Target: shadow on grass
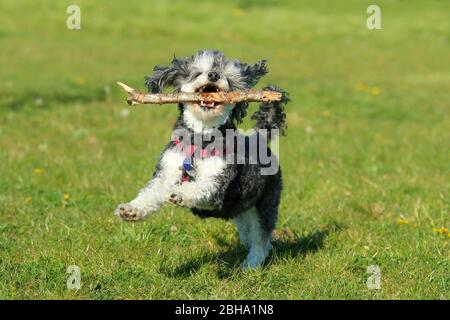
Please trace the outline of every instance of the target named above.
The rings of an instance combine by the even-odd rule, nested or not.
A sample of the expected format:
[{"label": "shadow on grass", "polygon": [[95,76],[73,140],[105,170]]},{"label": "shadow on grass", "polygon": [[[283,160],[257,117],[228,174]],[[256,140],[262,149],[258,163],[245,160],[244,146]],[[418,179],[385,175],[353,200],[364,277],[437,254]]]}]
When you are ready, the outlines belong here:
[{"label": "shadow on grass", "polygon": [[[226,278],[239,273],[240,269],[240,265],[244,260],[248,252],[240,243],[231,244],[216,236],[215,240],[220,247],[224,248],[221,252],[217,253],[207,252],[199,256],[191,258],[189,260],[174,268],[170,268],[162,265],[159,271],[169,277],[187,277],[197,272],[204,264],[219,263],[218,278]],[[338,223],[333,223],[311,233],[305,236],[299,236],[290,231],[286,232],[286,229],[279,230],[272,242],[273,248],[270,255],[267,258],[263,269],[267,269],[278,261],[284,258],[294,258],[303,256],[309,253],[314,253],[322,248],[325,240],[330,233],[339,231],[342,227]]]},{"label": "shadow on grass", "polygon": [[43,108],[56,104],[67,104],[78,103],[82,104],[94,102],[102,102],[107,100],[105,93],[102,89],[95,89],[85,94],[83,93],[58,93],[41,95],[41,94],[32,92],[15,97],[10,96],[0,97],[0,104],[2,104],[12,111],[19,111],[28,106]]}]

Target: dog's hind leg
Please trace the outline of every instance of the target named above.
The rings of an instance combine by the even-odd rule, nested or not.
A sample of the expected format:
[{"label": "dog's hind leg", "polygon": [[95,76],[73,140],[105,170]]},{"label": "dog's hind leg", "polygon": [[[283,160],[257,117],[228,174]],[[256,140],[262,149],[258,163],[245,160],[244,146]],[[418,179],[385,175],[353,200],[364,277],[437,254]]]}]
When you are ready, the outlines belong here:
[{"label": "dog's hind leg", "polygon": [[242,228],[245,236],[243,237],[248,244],[249,252],[247,257],[244,262],[242,266],[245,269],[255,269],[262,266],[271,248],[271,232],[267,232],[264,228],[262,223],[260,214],[255,207],[241,214],[245,220],[245,222]]},{"label": "dog's hind leg", "polygon": [[[250,241],[249,237],[250,231],[250,225],[248,217],[249,217],[248,211],[247,211],[240,214],[233,219],[233,221],[236,226],[237,232],[238,230],[239,237],[243,245],[248,249],[250,249]],[[253,208],[249,210],[254,210],[254,208]]]},{"label": "dog's hind leg", "polygon": [[269,177],[266,183],[265,191],[254,208],[244,213],[246,218],[248,234],[247,235],[249,243],[249,253],[242,267],[254,269],[262,265],[270,252],[272,247],[271,244],[272,234],[276,224],[281,193],[282,188],[281,171],[278,171],[278,173]]}]

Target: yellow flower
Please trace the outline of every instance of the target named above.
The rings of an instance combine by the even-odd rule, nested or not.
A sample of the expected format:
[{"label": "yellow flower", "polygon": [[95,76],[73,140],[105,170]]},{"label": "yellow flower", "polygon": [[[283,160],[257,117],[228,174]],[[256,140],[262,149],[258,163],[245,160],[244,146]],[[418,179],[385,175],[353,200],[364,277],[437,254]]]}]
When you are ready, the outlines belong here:
[{"label": "yellow flower", "polygon": [[233,10],[233,16],[238,17],[244,16],[245,12],[241,9],[239,8],[237,8]]},{"label": "yellow flower", "polygon": [[34,171],[35,174],[38,175],[42,174],[43,173],[43,169],[41,168],[35,168]]},{"label": "yellow flower", "polygon": [[448,228],[444,227],[439,227],[441,228],[433,228],[433,231],[436,233],[440,234],[444,234],[448,233]]},{"label": "yellow flower", "polygon": [[69,205],[69,199],[70,197],[68,193],[64,193],[63,198],[62,207],[65,208]]},{"label": "yellow flower", "polygon": [[377,96],[375,95],[379,95],[381,92],[380,88],[376,87],[372,87],[371,90],[371,94]]},{"label": "yellow flower", "polygon": [[401,217],[397,219],[397,224],[402,225],[409,224],[409,223],[405,218]]},{"label": "yellow flower", "polygon": [[86,82],[86,80],[82,77],[78,77],[75,79],[75,83],[78,85],[83,86]]}]

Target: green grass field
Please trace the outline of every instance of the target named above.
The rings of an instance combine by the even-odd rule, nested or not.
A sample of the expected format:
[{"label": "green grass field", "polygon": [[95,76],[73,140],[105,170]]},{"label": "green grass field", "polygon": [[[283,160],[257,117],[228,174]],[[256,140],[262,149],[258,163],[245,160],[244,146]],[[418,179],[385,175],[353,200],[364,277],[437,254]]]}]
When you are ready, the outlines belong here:
[{"label": "green grass field", "polygon": [[[449,239],[450,133],[450,3],[446,1],[376,1],[382,11],[382,30],[366,29],[366,8],[372,1],[339,1],[339,6],[330,6],[326,0],[294,1],[156,1],[150,5],[143,1],[30,1],[1,0],[0,11],[0,299],[426,299],[450,299]],[[114,83],[119,80],[143,90],[143,79],[155,65],[169,62],[173,54],[189,55],[202,48],[217,48],[232,56],[251,63],[266,57],[271,71],[258,86],[274,82],[289,91],[292,101],[287,107],[288,132],[280,141],[280,157],[285,183],[273,250],[264,269],[245,273],[238,268],[246,254],[231,223],[212,219],[200,220],[186,210],[168,206],[142,224],[127,224],[112,215],[118,203],[129,201],[149,179],[160,151],[170,137],[171,127],[177,115],[176,107],[139,106],[128,111],[123,93]],[[81,5],[81,30],[66,29],[66,7],[73,3]],[[81,267],[81,290],[67,290],[68,265]],[[378,265],[381,271],[381,290],[368,290],[369,265]]]}]

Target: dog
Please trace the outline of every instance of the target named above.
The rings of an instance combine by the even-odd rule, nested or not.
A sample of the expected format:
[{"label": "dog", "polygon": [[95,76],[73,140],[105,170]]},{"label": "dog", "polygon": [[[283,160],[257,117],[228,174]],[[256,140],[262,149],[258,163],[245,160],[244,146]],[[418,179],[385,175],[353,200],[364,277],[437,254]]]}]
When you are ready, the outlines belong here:
[{"label": "dog", "polygon": [[[137,221],[148,217],[168,202],[191,209],[192,213],[202,218],[211,217],[232,219],[236,226],[240,239],[249,252],[242,266],[247,269],[255,269],[262,266],[271,249],[272,233],[276,224],[282,187],[282,178],[277,159],[266,144],[277,135],[285,135],[286,121],[284,106],[289,100],[288,94],[280,88],[272,85],[263,89],[282,92],[281,102],[262,102],[258,111],[253,114],[251,119],[256,121],[252,135],[244,135],[237,130],[237,125],[242,122],[247,112],[248,102],[241,102],[233,104],[203,103],[178,103],[179,115],[174,127],[172,138],[162,152],[151,180],[131,202],[119,205],[114,214],[127,221]],[[153,74],[144,79],[150,93],[160,93],[165,87],[172,87],[175,92],[226,92],[247,90],[254,87],[263,76],[268,73],[266,59],[251,65],[235,59],[229,61],[222,52],[215,50],[200,50],[194,55],[182,58],[174,57],[170,65],[154,67]],[[271,161],[272,171],[267,163],[267,156]],[[210,142],[205,149],[205,140]],[[242,143],[237,147],[239,138]],[[265,154],[260,154],[264,148]]]}]

